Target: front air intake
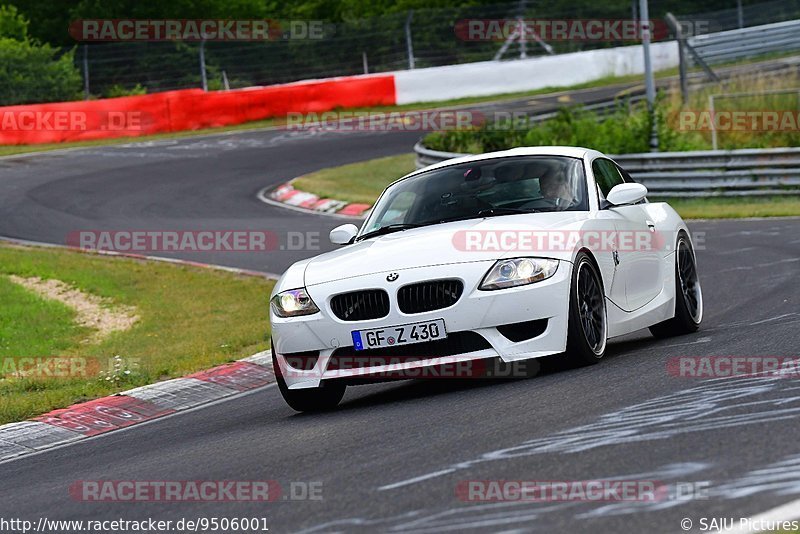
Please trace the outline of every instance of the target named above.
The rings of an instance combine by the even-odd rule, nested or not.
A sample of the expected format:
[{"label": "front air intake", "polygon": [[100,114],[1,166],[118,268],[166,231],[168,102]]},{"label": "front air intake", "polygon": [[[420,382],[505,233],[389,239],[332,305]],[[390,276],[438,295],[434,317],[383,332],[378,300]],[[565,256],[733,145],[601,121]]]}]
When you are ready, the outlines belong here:
[{"label": "front air intake", "polygon": [[389,298],[387,292],[381,289],[374,289],[372,290],[364,290],[340,294],[333,297],[330,302],[331,308],[335,316],[344,321],[358,321],[381,318],[387,316],[389,312]]},{"label": "front air intake", "polygon": [[407,285],[400,288],[397,295],[399,309],[405,314],[417,314],[432,311],[449,307],[456,303],[462,295],[464,287],[460,280],[450,279],[429,281]]}]

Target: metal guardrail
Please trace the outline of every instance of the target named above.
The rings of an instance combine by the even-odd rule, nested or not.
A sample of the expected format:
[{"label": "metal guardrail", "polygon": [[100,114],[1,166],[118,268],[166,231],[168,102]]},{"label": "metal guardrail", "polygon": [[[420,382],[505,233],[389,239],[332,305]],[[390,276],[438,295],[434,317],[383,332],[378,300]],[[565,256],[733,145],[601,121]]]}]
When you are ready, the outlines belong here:
[{"label": "metal guardrail", "polygon": [[785,52],[793,50],[800,50],[800,20],[789,21],[744,28],[696,36],[688,39],[688,43],[697,53],[704,62],[712,64],[728,62],[774,52]]},{"label": "metal guardrail", "polygon": [[[597,118],[602,119],[612,114],[622,106],[626,107],[629,111],[637,103],[645,99],[645,93],[633,92],[624,97],[618,97],[598,102],[587,104],[583,104],[579,106],[580,111],[588,112],[592,112]],[[528,119],[531,123],[538,123],[555,118],[558,114],[559,110],[542,113],[536,113],[529,116]]]},{"label": "metal guardrail", "polygon": [[[705,151],[627,154],[610,157],[631,174],[633,178],[647,187],[653,197],[667,197],[686,196],[691,197],[759,195],[800,195],[800,148],[774,148],[770,149],[748,149]],[[446,160],[467,155],[463,154],[430,150],[418,142],[414,147],[417,169]]]},{"label": "metal guardrail", "polygon": [[432,150],[424,147],[420,141],[414,145],[415,161],[416,168],[419,169],[447,160],[470,155],[471,154],[458,153]]}]

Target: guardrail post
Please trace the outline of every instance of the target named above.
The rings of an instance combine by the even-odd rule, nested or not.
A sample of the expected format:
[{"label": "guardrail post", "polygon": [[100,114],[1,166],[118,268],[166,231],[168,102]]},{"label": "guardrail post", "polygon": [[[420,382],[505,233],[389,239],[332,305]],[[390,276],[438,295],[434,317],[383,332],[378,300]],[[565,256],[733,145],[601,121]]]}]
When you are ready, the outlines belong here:
[{"label": "guardrail post", "polygon": [[690,52],[694,60],[704,71],[709,78],[715,82],[719,82],[721,80],[719,78],[706,62],[699,54],[691,44],[686,40],[685,45],[686,49]]},{"label": "guardrail post", "polygon": [[205,55],[204,51],[205,45],[206,40],[204,35],[201,40],[199,54],[202,87],[204,91],[208,91],[207,75],[206,70]]},{"label": "guardrail post", "polygon": [[650,150],[654,152],[658,151],[658,136],[655,112],[655,86],[650,53],[650,44],[651,34],[648,4],[648,0],[640,0],[640,19],[644,57],[645,80],[647,101],[649,113],[652,125],[650,139]]},{"label": "guardrail post", "polygon": [[411,24],[413,17],[413,10],[409,10],[408,15],[406,19],[405,26],[405,35],[406,39],[409,69],[413,70],[415,67],[415,60],[414,56],[412,39],[411,30]]},{"label": "guardrail post", "polygon": [[679,22],[673,14],[668,12],[665,18],[667,23],[675,34],[678,45],[679,59],[679,75],[682,100],[683,104],[688,103],[688,87],[687,70],[685,50],[686,40]]},{"label": "guardrail post", "polygon": [[83,44],[83,66],[84,84],[84,88],[85,100],[89,100],[90,96],[89,68],[88,59],[88,44]]},{"label": "guardrail post", "polygon": [[718,141],[717,132],[715,124],[716,123],[714,99],[715,95],[709,95],[709,109],[711,117],[712,148],[714,150],[718,150]]},{"label": "guardrail post", "polygon": [[737,0],[737,10],[738,26],[740,29],[744,27],[743,13],[742,0]]}]

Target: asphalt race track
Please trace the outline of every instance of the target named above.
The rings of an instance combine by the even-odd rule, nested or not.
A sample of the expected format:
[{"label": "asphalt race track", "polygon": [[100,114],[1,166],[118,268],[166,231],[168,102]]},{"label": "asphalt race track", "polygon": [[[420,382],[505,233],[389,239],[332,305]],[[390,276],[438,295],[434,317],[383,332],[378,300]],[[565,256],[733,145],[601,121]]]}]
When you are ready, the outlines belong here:
[{"label": "asphalt race track", "polygon": [[[798,356],[800,316],[800,219],[694,222],[689,227],[705,242],[697,254],[706,307],[702,331],[690,336],[656,342],[646,331],[610,343],[606,360],[592,368],[569,369],[556,360],[545,361],[539,376],[522,380],[410,381],[350,388],[339,410],[321,415],[296,415],[270,386],[226,401],[0,465],[0,516],[34,519],[172,519],[208,517],[264,517],[271,532],[616,531],[677,532],[682,518],[747,517],[794,500],[800,495],[800,396],[797,378],[743,378],[707,380],[672,376],[667,369],[669,358],[684,356]],[[254,198],[258,189],[322,167],[406,152],[417,138],[417,133],[301,133],[273,130],[0,159],[0,235],[62,244],[68,231],[84,229],[264,229],[284,235],[289,231],[320,232],[322,249],[328,248],[326,233],[340,221],[265,205]],[[322,482],[322,501],[167,503],[81,502],[71,499],[68,488],[78,480],[276,480],[287,488],[292,481]],[[654,480],[676,487],[708,482],[708,494],[701,499],[662,498],[656,502],[463,502],[455,496],[458,483],[469,480],[588,480],[593,479]],[[275,251],[268,254],[229,253],[184,255],[189,258],[275,273],[317,250]]]},{"label": "asphalt race track", "polygon": [[[297,213],[265,205],[256,198],[257,191],[318,169],[373,158],[410,152],[422,132],[346,132],[271,129],[155,142],[133,142],[129,144],[0,158],[0,236],[66,244],[69,232],[129,230],[187,231],[214,230],[262,230],[276,233],[279,249],[268,253],[206,252],[176,254],[152,253],[279,274],[294,261],[331,248],[326,234],[338,222],[328,217]],[[486,115],[492,112],[519,112],[533,115],[550,113],[565,105],[592,104],[643,92],[641,84],[626,83],[487,103],[468,107]],[[765,72],[796,68],[800,58],[788,57],[742,66],[717,69],[720,76],[752,71]],[[659,85],[671,83],[671,79],[661,79]]]},{"label": "asphalt race track", "polygon": [[[323,167],[407,152],[419,136],[418,132],[401,134],[291,132],[284,130],[267,130],[228,136],[224,135],[149,144],[137,144],[0,159],[0,181],[3,192],[0,199],[0,235],[66,245],[68,232],[78,231],[151,230],[258,230],[275,232],[286,249],[286,231],[320,233],[320,246],[330,248],[326,233],[337,223],[329,217],[302,214],[266,205],[255,197],[259,190]],[[265,253],[229,252],[192,253],[181,256],[194,260],[277,273],[310,253],[305,250],[281,250]],[[155,255],[178,256],[164,252]]]}]

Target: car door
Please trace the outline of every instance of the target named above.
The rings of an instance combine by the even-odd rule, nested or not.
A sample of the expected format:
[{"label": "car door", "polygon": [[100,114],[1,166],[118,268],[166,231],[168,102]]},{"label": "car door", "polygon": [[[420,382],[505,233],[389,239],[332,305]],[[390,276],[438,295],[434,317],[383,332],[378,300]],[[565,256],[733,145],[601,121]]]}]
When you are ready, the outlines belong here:
[{"label": "car door", "polygon": [[[662,264],[655,234],[655,224],[649,220],[642,203],[634,205],[618,206],[607,206],[603,208],[610,216],[618,233],[614,242],[617,267],[617,279],[624,280],[624,304],[617,303],[627,311],[632,311],[642,307],[655,298],[660,293],[663,283]],[[605,158],[598,158],[593,161],[592,167],[598,187],[598,194],[601,206],[605,206],[605,197],[615,185],[625,183],[622,173],[615,163]]]}]

